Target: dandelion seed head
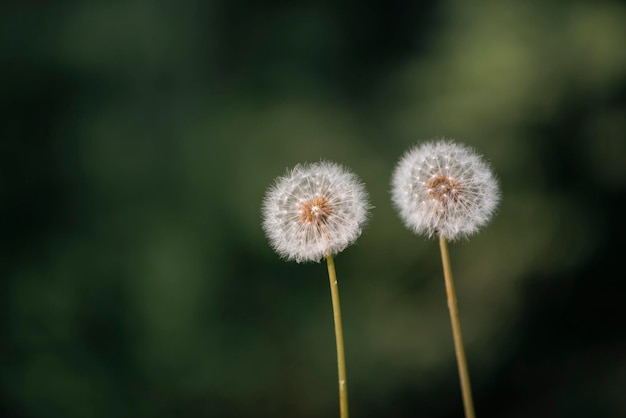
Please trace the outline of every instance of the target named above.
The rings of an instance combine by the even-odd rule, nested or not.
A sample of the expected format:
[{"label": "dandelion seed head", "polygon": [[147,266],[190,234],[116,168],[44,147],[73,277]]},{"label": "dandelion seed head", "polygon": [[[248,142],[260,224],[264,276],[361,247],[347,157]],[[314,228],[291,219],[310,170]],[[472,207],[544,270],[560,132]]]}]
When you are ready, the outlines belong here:
[{"label": "dandelion seed head", "polygon": [[421,234],[442,236],[449,240],[453,240],[474,234],[490,220],[500,200],[498,183],[486,162],[469,147],[445,139],[434,142],[429,142],[415,147],[406,152],[397,165],[392,177],[392,199],[405,225],[416,233]]},{"label": "dandelion seed head", "polygon": [[364,186],[355,175],[337,164],[323,161],[318,163],[298,165],[276,180],[266,193],[262,208],[263,228],[272,246],[281,257],[299,262],[313,261],[318,263],[324,256],[337,254],[356,241],[360,235],[365,224],[370,206]]}]

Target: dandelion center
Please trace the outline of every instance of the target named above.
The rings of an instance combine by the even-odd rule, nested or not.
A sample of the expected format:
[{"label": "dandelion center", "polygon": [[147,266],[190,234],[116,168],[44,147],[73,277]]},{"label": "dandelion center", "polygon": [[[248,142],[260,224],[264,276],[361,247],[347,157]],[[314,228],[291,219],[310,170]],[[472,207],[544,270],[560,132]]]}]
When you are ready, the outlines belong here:
[{"label": "dandelion center", "polygon": [[302,204],[299,209],[300,216],[299,216],[301,223],[311,223],[320,226],[326,224],[328,218],[332,213],[332,206],[326,197],[316,197]]},{"label": "dandelion center", "polygon": [[454,202],[458,201],[462,187],[455,179],[443,175],[439,175],[430,179],[427,184],[428,191],[429,195],[438,201],[445,203],[449,201]]}]

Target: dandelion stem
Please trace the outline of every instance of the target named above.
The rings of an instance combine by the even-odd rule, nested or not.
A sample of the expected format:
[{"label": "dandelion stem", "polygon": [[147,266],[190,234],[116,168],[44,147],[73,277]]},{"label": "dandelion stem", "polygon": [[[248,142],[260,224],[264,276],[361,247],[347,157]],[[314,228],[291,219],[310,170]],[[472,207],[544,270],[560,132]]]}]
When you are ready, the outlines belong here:
[{"label": "dandelion stem", "polygon": [[440,245],[444,274],[448,304],[450,315],[454,342],[460,380],[465,413],[465,418],[475,418],[475,414],[474,409],[470,382],[466,358],[464,349],[458,310],[451,269],[447,243],[446,239],[440,235]]},{"label": "dandelion stem", "polygon": [[345,358],[343,335],[341,316],[339,293],[333,256],[329,254],[326,258],[328,269],[333,309],[337,351],[338,372],[340,407],[340,418],[348,418],[348,407],[347,384]]}]

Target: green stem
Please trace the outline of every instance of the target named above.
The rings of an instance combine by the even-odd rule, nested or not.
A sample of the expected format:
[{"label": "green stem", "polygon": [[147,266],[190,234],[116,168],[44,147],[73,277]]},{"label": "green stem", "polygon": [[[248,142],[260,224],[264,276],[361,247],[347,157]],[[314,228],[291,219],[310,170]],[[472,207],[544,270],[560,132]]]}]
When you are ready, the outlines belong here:
[{"label": "green stem", "polygon": [[348,408],[347,385],[345,358],[343,335],[339,295],[337,280],[333,256],[329,254],[326,258],[328,269],[331,293],[334,319],[335,330],[337,351],[338,372],[340,407],[340,418],[348,418]]},{"label": "green stem", "polygon": [[454,343],[461,386],[465,413],[465,418],[475,418],[470,381],[466,358],[464,350],[459,316],[451,269],[447,243],[446,239],[440,235],[440,245],[444,274],[448,305],[450,314]]}]

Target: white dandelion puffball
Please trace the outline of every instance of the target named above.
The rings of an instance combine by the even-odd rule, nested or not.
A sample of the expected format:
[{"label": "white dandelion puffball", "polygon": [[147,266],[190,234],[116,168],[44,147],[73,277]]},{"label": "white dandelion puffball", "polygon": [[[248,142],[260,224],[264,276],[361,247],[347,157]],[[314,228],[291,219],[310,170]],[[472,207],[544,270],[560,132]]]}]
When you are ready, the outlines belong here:
[{"label": "white dandelion puffball", "polygon": [[392,182],[392,199],[405,225],[416,233],[430,236],[437,235],[451,240],[471,235],[488,222],[496,209],[500,198],[498,183],[488,165],[471,148],[446,140],[419,145],[406,152],[399,162],[394,172]]},{"label": "white dandelion puffball", "polygon": [[357,240],[367,219],[369,204],[365,188],[355,175],[336,164],[322,161],[318,163],[299,165],[288,171],[285,176],[278,178],[273,186],[268,189],[263,204],[263,228],[272,246],[281,257],[299,262],[311,261],[318,262],[326,256],[337,254]]}]

